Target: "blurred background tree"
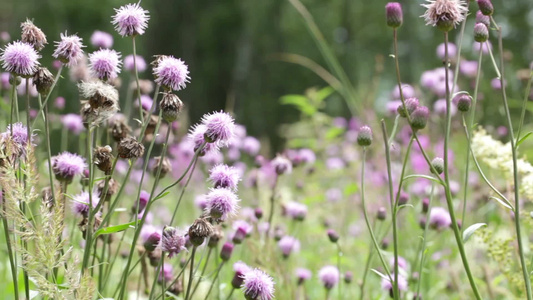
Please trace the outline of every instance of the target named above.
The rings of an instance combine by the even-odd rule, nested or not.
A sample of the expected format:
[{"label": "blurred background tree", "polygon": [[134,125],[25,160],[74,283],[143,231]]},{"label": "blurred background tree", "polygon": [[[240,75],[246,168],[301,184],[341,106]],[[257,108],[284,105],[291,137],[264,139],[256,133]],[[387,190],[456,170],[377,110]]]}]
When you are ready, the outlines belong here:
[{"label": "blurred background tree", "polygon": [[[146,34],[138,38],[139,52],[148,62],[154,54],[170,54],[183,58],[190,67],[192,82],[180,95],[186,104],[192,121],[198,120],[204,112],[223,109],[233,110],[239,123],[246,125],[249,134],[270,139],[273,149],[279,149],[283,141],[278,133],[279,124],[295,121],[300,116],[292,107],[280,105],[279,98],[286,94],[303,94],[306,89],[314,86],[320,88],[328,84],[306,68],[279,60],[276,55],[283,53],[299,54],[312,60],[325,67],[325,62],[308,31],[302,18],[288,0],[232,0],[216,1],[194,0],[153,0],[140,3],[150,12],[151,18]],[[333,50],[357,90],[363,92],[368,85],[376,89],[368,101],[378,109],[388,98],[395,81],[392,62],[388,57],[391,50],[391,32],[384,22],[384,7],[387,1],[342,0],[302,0]],[[94,30],[111,32],[115,39],[114,48],[125,56],[132,53],[131,40],[118,37],[110,21],[114,9],[130,1],[119,0],[0,0],[0,30],[10,32],[12,39],[19,39],[19,24],[29,17],[47,34],[49,42],[59,39],[60,32],[78,33],[87,45],[86,52],[96,50],[88,43]],[[422,71],[443,65],[435,56],[435,47],[443,41],[436,30],[423,25],[421,0],[413,1],[400,1],[404,8],[404,24],[400,31],[400,51],[404,82],[417,84]],[[506,49],[513,54],[511,69],[527,68],[532,59],[533,0],[494,0],[497,21],[503,26]],[[78,110],[78,96],[74,85],[64,84],[55,92],[67,99],[67,107],[74,112]],[[349,112],[338,94],[332,94],[326,108],[328,114],[349,117]],[[53,46],[48,45],[43,52],[43,65],[51,67]],[[376,77],[376,61],[383,61],[384,73]],[[472,42],[465,45],[465,57],[475,59],[471,49]],[[469,21],[466,32],[470,37],[473,20]],[[478,8],[475,2],[470,2],[472,12]],[[140,77],[151,78],[151,74],[147,71]],[[377,84],[370,83],[377,78]]]}]

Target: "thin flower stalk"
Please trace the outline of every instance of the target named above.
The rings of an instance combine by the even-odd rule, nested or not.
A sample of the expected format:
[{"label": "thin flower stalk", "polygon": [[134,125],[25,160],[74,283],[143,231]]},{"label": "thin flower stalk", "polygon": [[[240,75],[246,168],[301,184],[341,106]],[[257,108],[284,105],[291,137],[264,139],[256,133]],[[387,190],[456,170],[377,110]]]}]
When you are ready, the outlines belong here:
[{"label": "thin flower stalk", "polygon": [[34,121],[33,119],[32,127],[35,127],[35,125],[38,119],[39,119],[38,116],[43,113],[44,108],[47,104],[50,97],[61,75],[63,68],[63,63],[59,68],[53,82],[47,95],[42,104],[40,102],[40,106],[38,111],[36,115],[37,116]]},{"label": "thin flower stalk", "polygon": [[[427,234],[429,226],[429,218],[432,206],[434,190],[434,183],[432,183],[430,195],[429,199],[428,208],[426,214],[425,224],[423,232],[423,235],[421,243],[420,259],[419,268],[418,272],[419,276],[417,283],[417,286],[416,295],[418,295],[418,298],[421,298],[420,289],[422,280],[424,261],[425,263],[426,254]],[[415,265],[413,268],[417,267]]]}]

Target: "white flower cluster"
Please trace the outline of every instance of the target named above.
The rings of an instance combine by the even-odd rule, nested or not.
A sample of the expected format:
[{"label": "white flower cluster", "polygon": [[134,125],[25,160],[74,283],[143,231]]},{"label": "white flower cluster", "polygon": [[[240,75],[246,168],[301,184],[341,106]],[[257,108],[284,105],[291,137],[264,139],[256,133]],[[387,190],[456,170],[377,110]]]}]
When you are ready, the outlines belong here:
[{"label": "white flower cluster", "polygon": [[[512,180],[513,174],[512,151],[510,143],[504,144],[500,141],[494,139],[483,129],[481,128],[472,135],[472,149],[474,154],[478,160],[484,163],[492,169],[500,171],[506,180]],[[524,159],[518,159],[517,162],[518,172],[521,178],[520,189],[522,194],[529,199],[533,199],[533,165]]]}]

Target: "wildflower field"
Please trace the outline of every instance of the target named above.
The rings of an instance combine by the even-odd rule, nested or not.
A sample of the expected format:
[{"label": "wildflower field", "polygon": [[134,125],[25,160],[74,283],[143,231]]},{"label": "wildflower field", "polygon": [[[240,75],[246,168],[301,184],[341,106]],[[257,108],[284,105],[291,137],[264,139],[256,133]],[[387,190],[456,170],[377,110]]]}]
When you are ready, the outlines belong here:
[{"label": "wildflower field", "polygon": [[[533,299],[531,280],[533,268],[533,165],[531,161],[533,96],[533,3],[518,0],[514,11],[506,0],[441,0],[384,2],[365,19],[366,26],[381,28],[370,48],[377,49],[369,72],[355,81],[339,47],[330,41],[348,40],[351,32],[342,27],[331,34],[321,30],[322,15],[340,1],[320,2],[321,10],[309,9],[311,1],[285,0],[283,8],[295,18],[280,18],[271,30],[280,30],[287,22],[304,29],[298,41],[320,53],[317,61],[282,47],[274,51],[261,52],[260,39],[250,44],[253,29],[238,38],[237,63],[229,80],[194,70],[223,68],[198,59],[191,47],[144,54],[151,25],[171,27],[163,11],[147,9],[156,3],[113,1],[114,9],[104,10],[102,22],[81,28],[66,26],[55,32],[40,28],[41,14],[27,16],[0,30],[0,299],[85,299],[117,300],[200,299],[294,300],[319,299]],[[286,82],[306,82],[311,75],[315,84],[301,89],[267,91],[269,75],[257,80],[256,72],[245,72],[247,59],[256,55],[269,64],[285,64],[287,73],[276,74]],[[436,43],[425,48],[415,45],[418,27]],[[222,83],[233,86],[215,97],[201,97]],[[239,88],[247,79],[257,95],[245,96]],[[291,115],[286,119],[276,117],[272,104]],[[514,23],[521,16],[528,25],[517,31]],[[229,46],[213,49],[222,56],[232,51]],[[300,78],[289,71],[297,68],[308,72]],[[191,39],[206,47],[209,43],[193,34]],[[361,50],[367,39],[352,38]],[[190,3],[179,8],[195,16]],[[205,16],[190,22],[211,24]],[[210,18],[232,19],[213,13]],[[412,50],[425,59],[413,59]]]}]

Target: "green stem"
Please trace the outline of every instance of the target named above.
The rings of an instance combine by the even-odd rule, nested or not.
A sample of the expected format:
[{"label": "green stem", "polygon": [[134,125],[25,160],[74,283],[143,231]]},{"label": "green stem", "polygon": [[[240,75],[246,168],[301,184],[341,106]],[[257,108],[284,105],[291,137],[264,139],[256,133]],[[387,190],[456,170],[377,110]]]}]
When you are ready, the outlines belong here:
[{"label": "green stem", "polygon": [[[137,88],[137,95],[139,107],[140,119],[142,123],[144,123],[144,119],[142,106],[141,101],[141,95],[139,81],[137,66],[136,61],[136,50],[135,35],[132,39],[133,49],[133,55],[134,69],[135,77]],[[154,100],[154,104],[156,103]],[[149,120],[146,121],[149,122]]]},{"label": "green stem", "polygon": [[185,300],[188,300],[191,290],[193,280],[194,272],[194,259],[197,247],[198,246],[193,246],[192,252],[191,255],[190,272],[189,273],[188,284],[186,292]]},{"label": "green stem", "polygon": [[422,241],[420,262],[419,269],[419,276],[417,284],[417,290],[416,294],[418,298],[416,299],[422,299],[420,294],[420,290],[422,275],[423,267],[425,258],[426,242],[427,233],[429,225],[429,218],[431,211],[432,205],[432,201],[434,189],[434,183],[432,183],[431,189],[431,193],[429,199],[428,207],[428,211],[426,213],[426,218]]},{"label": "green stem", "polygon": [[4,214],[4,216],[2,216],[4,231],[6,242],[6,246],[7,248],[10,265],[12,276],[14,288],[15,298],[17,300],[19,299],[19,293],[18,278],[16,265],[14,259],[14,254],[11,243],[9,233],[8,223],[7,219]]},{"label": "green stem", "polygon": [[268,221],[268,228],[266,232],[266,242],[268,245],[269,238],[273,229],[272,223],[275,207],[275,201],[277,188],[279,180],[279,175],[276,175],[274,185],[272,189],[272,194],[270,198],[270,209]]},{"label": "green stem", "polygon": [[[93,206],[92,187],[94,175],[94,170],[92,160],[92,133],[93,133],[92,129],[89,124],[87,135],[86,144],[87,157],[89,169],[89,182],[88,186],[89,200],[89,216],[93,215]],[[92,243],[92,223],[90,218],[88,224],[86,231],[86,244],[84,250],[84,254],[82,266],[82,274],[85,272],[88,266],[91,249]]]},{"label": "green stem", "polygon": [[206,259],[200,275],[200,277],[195,286],[191,294],[191,298],[195,293],[200,284],[201,280],[203,277],[207,268],[207,267],[211,253],[213,248],[210,247],[208,251]]},{"label": "green stem", "polygon": [[32,128],[34,128],[40,114],[42,114],[44,108],[47,104],[50,97],[61,75],[61,73],[63,69],[63,65],[61,65],[55,77],[49,92],[48,93],[42,105],[40,103],[40,107],[36,117],[32,124]]},{"label": "green stem", "polygon": [[[197,161],[195,161],[189,174],[189,176],[185,184],[182,188],[179,199],[173,212],[172,219],[171,217],[170,225],[172,225],[174,221],[178,211],[180,205],[186,190],[191,179],[193,175],[194,171],[196,167]],[[170,132],[170,127],[169,130]]]},{"label": "green stem", "polygon": [[[164,257],[165,253],[161,253],[161,257],[158,265],[155,272],[151,290],[149,296],[149,300],[152,300],[155,293],[157,280],[161,271],[164,261]],[[162,277],[164,282],[164,274]],[[163,294],[165,289],[163,287]]]},{"label": "green stem", "polygon": [[520,139],[520,137],[525,116],[526,108],[530,94],[533,78],[533,65],[531,69],[530,67],[530,74],[526,89],[524,98],[522,104],[520,121],[516,137],[516,140],[517,144]]},{"label": "green stem", "polygon": [[498,42],[500,58],[500,68],[501,76],[499,76],[506,117],[511,137],[510,141],[512,150],[513,168],[514,191],[515,203],[515,213],[514,218],[517,237],[518,249],[523,276],[525,283],[526,291],[528,300],[532,299],[532,293],[530,277],[527,267],[527,265],[524,254],[524,249],[521,232],[520,217],[520,202],[519,185],[518,174],[516,140],[515,141],[511,117],[507,98],[504,78],[505,74],[503,52],[503,47],[501,27],[499,26],[491,16],[491,20],[498,32]]},{"label": "green stem", "polygon": [[216,271],[215,276],[206,295],[205,300],[211,299],[209,297],[209,296],[211,292],[214,285],[214,284],[218,278],[220,271],[225,262],[223,261],[222,261]]}]

